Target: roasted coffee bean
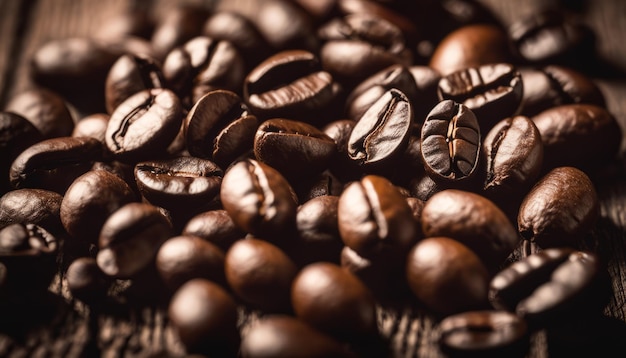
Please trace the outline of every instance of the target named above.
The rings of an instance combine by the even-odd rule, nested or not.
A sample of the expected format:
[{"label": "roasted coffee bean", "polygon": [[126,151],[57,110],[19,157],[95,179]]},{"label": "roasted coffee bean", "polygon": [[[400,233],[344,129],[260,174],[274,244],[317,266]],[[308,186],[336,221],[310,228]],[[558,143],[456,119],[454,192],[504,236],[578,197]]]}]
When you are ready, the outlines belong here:
[{"label": "roasted coffee bean", "polygon": [[408,66],[412,64],[412,54],[406,46],[404,35],[396,25],[382,18],[364,13],[356,13],[332,20],[318,29],[318,35],[324,43],[321,48],[320,53],[323,68],[332,74],[336,79],[347,87],[351,87],[368,77],[392,65],[397,64]]},{"label": "roasted coffee bean", "polygon": [[86,303],[90,304],[102,301],[107,297],[107,293],[113,282],[111,278],[105,275],[99,268],[95,259],[90,257],[83,257],[75,260],[70,264],[65,275],[67,282],[68,288],[73,297]]},{"label": "roasted coffee bean", "polygon": [[530,335],[526,322],[516,315],[505,311],[495,311],[486,310],[482,311],[471,311],[449,316],[442,320],[439,326],[440,334],[439,345],[444,353],[450,357],[525,357],[529,350],[530,343],[529,339]]},{"label": "roasted coffee bean", "polygon": [[550,169],[561,166],[573,166],[585,170],[590,170],[608,162],[613,159],[618,152],[622,138],[622,131],[614,116],[604,108],[587,104],[571,104],[551,108],[531,118],[539,130],[544,146],[544,172]]},{"label": "roasted coffee bean", "polygon": [[224,271],[224,252],[217,246],[199,237],[184,235],[173,237],[168,239],[162,244],[157,253],[155,265],[158,272],[165,285],[173,292],[174,292],[187,281],[197,278],[207,279],[224,287],[226,286],[226,281]]},{"label": "roasted coffee bean", "polygon": [[178,157],[169,159],[141,162],[136,164],[134,171],[136,181],[143,198],[154,205],[162,207],[171,211],[194,215],[202,211],[212,204],[219,196],[219,191],[223,175],[223,171],[212,161],[193,157]]},{"label": "roasted coffee bean", "polygon": [[405,199],[391,182],[382,176],[367,175],[362,179],[347,186],[340,197],[337,210],[339,231],[344,243],[359,254],[367,258],[383,257],[387,255],[395,255],[406,252],[416,241],[418,237],[417,228],[412,212]]},{"label": "roasted coffee bean", "polygon": [[425,237],[444,236],[454,239],[462,243],[475,252],[490,272],[495,272],[508,256],[519,244],[518,234],[506,215],[491,201],[482,196],[469,192],[453,189],[448,189],[435,194],[426,202],[421,214],[421,225]]},{"label": "roasted coffee bean", "polygon": [[75,124],[72,116],[63,98],[54,92],[43,88],[36,88],[21,92],[10,100],[5,109],[5,111],[14,113],[22,116],[34,125],[45,139],[70,136]]},{"label": "roasted coffee bean", "polygon": [[204,25],[203,34],[215,40],[222,41],[227,41],[233,44],[241,53],[246,64],[246,68],[251,69],[271,54],[271,47],[253,22],[241,14],[233,11],[217,11],[208,18]]},{"label": "roasted coffee bean", "polygon": [[409,184],[410,196],[417,198],[422,201],[426,201],[435,194],[442,190],[446,189],[446,187],[434,181],[430,176],[425,173],[421,173],[412,179]]},{"label": "roasted coffee bean", "polygon": [[435,106],[428,115],[421,130],[421,150],[426,172],[437,182],[455,182],[466,181],[474,176],[477,171],[481,152],[481,133],[479,123],[473,112],[466,106],[450,100],[444,100]]},{"label": "roasted coffee bean", "polygon": [[291,298],[296,317],[318,329],[342,341],[355,342],[365,342],[377,335],[377,330],[375,301],[369,289],[354,275],[336,264],[321,262],[308,265],[301,270],[294,280],[291,291]]},{"label": "roasted coffee bean", "polygon": [[552,248],[531,255],[511,265],[496,275],[491,281],[489,295],[490,302],[496,307],[514,311],[520,316],[528,321],[535,327],[556,326],[572,319],[567,317],[573,315],[578,317],[591,313],[597,314],[601,312],[609,297],[608,277],[597,256],[593,253],[562,248]]},{"label": "roasted coffee bean", "polygon": [[312,20],[304,11],[291,1],[279,0],[267,0],[259,4],[258,11],[253,15],[252,19],[259,31],[274,50],[275,51],[281,51],[289,49],[299,49],[314,52],[318,52],[319,46],[319,41],[316,35]]},{"label": "roasted coffee bean", "polygon": [[339,234],[338,221],[338,208],[339,196],[329,195],[323,195],[308,200],[298,207],[296,218],[296,225],[298,234],[297,239],[291,246],[287,248],[289,255],[301,266],[318,261],[323,261],[339,263],[340,253],[344,245]]},{"label": "roasted coffee bean", "polygon": [[278,247],[266,241],[254,238],[249,238],[236,241],[226,253],[225,260],[225,273],[228,284],[239,298],[249,305],[266,312],[291,312],[290,291],[293,280],[297,273],[297,267],[289,257]]},{"label": "roasted coffee bean", "polygon": [[103,272],[109,276],[121,279],[129,279],[138,274],[152,263],[161,244],[171,236],[172,232],[171,224],[167,217],[160,212],[157,207],[142,203],[128,203],[113,212],[105,221],[100,232],[99,241],[99,251],[96,258],[98,265]]},{"label": "roasted coffee bean", "polygon": [[305,354],[310,357],[350,357],[351,355],[337,340],[315,329],[301,320],[285,315],[272,315],[265,317],[251,326],[241,343],[240,353],[242,358],[266,358],[295,357]]},{"label": "roasted coffee bean", "polygon": [[445,316],[469,310],[482,308],[486,307],[489,281],[489,273],[479,257],[469,248],[457,240],[445,237],[431,237],[418,242],[409,252],[406,264],[406,276],[408,284],[415,297],[429,309],[436,314]]},{"label": "roasted coffee bean", "polygon": [[17,114],[9,112],[0,112],[0,173],[3,173],[0,177],[0,193],[4,193],[10,190],[11,186],[8,174],[12,163],[16,157],[29,147],[43,139],[42,134],[25,118]]},{"label": "roasted coffee bean", "polygon": [[552,170],[540,179],[526,196],[520,207],[518,217],[518,230],[523,238],[532,242],[543,248],[563,246],[575,246],[594,226],[599,216],[599,200],[593,183],[585,173],[578,169],[571,167],[559,167]]},{"label": "roasted coffee bean", "polygon": [[0,261],[6,268],[6,280],[3,288],[19,296],[27,292],[33,292],[42,293],[46,291],[53,277],[57,271],[56,261],[60,243],[56,237],[40,226],[33,224],[15,223],[0,229]]},{"label": "roasted coffee bean", "polygon": [[412,75],[418,89],[417,99],[408,98],[412,101],[414,112],[414,121],[416,126],[421,127],[425,119],[434,106],[439,102],[437,92],[438,85],[441,75],[438,71],[428,66],[420,65],[415,65],[408,68]]},{"label": "roasted coffee bean", "polygon": [[169,53],[163,64],[163,73],[169,85],[181,99],[191,98],[191,103],[195,103],[202,96],[211,91],[221,89],[239,92],[245,75],[245,66],[240,53],[230,42],[216,40],[203,36],[198,36],[188,41],[184,45],[173,50]]},{"label": "roasted coffee bean", "polygon": [[521,68],[520,71],[524,87],[522,106],[520,112],[522,115],[533,116],[549,108],[566,104],[581,103],[595,104],[600,107],[606,107],[606,102],[603,94],[597,85],[586,75],[570,68],[556,65],[549,65],[544,67],[536,69]]},{"label": "roasted coffee bean", "polygon": [[483,140],[483,153],[486,160],[486,176],[483,187],[485,195],[505,207],[507,202],[513,202],[510,206],[517,210],[523,197],[539,177],[543,161],[543,144],[540,134],[533,121],[524,116],[515,116],[498,122],[489,132]]},{"label": "roasted coffee bean", "polygon": [[358,121],[368,109],[387,91],[394,88],[403,93],[411,103],[413,108],[421,100],[415,78],[413,76],[408,67],[397,64],[386,68],[374,74],[363,81],[351,91],[346,100],[346,111],[347,117]]},{"label": "roasted coffee bean", "polygon": [[61,222],[67,232],[80,246],[92,244],[96,244],[103,224],[112,213],[120,207],[135,200],[135,196],[126,182],[116,175],[104,170],[91,170],[76,179],[68,189],[63,197],[60,209]]},{"label": "roasted coffee bean", "polygon": [[162,60],[175,48],[182,45],[200,33],[206,20],[211,13],[208,8],[188,3],[177,6],[173,6],[170,11],[165,12],[163,17],[158,20],[153,34],[151,38],[151,43],[158,58]]},{"label": "roasted coffee bean", "polygon": [[97,30],[95,34],[96,38],[113,41],[124,38],[133,37],[144,39],[148,39],[151,35],[154,29],[154,20],[141,4],[131,6],[125,11],[107,16],[104,22]]},{"label": "roasted coffee bean", "polygon": [[280,117],[316,122],[323,122],[320,115],[336,98],[339,90],[331,74],[323,70],[316,55],[310,52],[299,50],[288,50],[276,54],[266,59],[251,71],[245,79],[243,91],[245,101],[256,115],[263,118]]},{"label": "roasted coffee bean", "polygon": [[595,38],[591,29],[581,23],[577,23],[566,18],[562,13],[552,10],[547,10],[518,19],[509,26],[509,35],[515,46],[517,56],[526,61],[533,63],[574,63],[588,57],[594,52]]},{"label": "roasted coffee bean", "polygon": [[147,89],[131,96],[116,108],[109,121],[106,133],[106,145],[117,160],[128,162],[135,162],[151,158],[160,152],[164,152],[167,147],[174,139],[182,123],[182,108],[179,100],[174,93],[166,89]]},{"label": "roasted coffee bean", "polygon": [[245,231],[236,226],[231,217],[226,210],[220,209],[208,211],[198,214],[189,220],[182,231],[182,235],[199,237],[218,246],[222,251],[226,252],[232,244],[246,235]]},{"label": "roasted coffee bean", "polygon": [[441,78],[438,85],[438,95],[441,100],[449,99],[467,106],[476,116],[481,128],[485,132],[489,130],[498,122],[515,114],[520,106],[523,92],[523,84],[520,73],[513,65],[504,63],[497,63],[475,67],[471,67],[451,73]]},{"label": "roasted coffee bean", "polygon": [[339,196],[343,190],[345,184],[331,172],[328,169],[323,172],[309,178],[304,178],[294,184],[294,189],[297,195],[299,203],[304,203],[316,197],[329,195]]},{"label": "roasted coffee bean", "polygon": [[278,118],[263,121],[259,126],[254,137],[254,155],[257,160],[274,168],[289,180],[294,181],[300,178],[306,178],[320,173],[328,167],[328,163],[336,151],[336,143],[329,137],[314,126],[304,122]]},{"label": "roasted coffee bean", "polygon": [[72,181],[90,169],[94,162],[100,160],[103,154],[103,144],[94,138],[57,137],[39,142],[24,150],[12,163],[9,174],[9,179],[12,186],[17,189],[24,188],[37,188],[55,191],[61,194],[65,193],[66,189],[71,185]]},{"label": "roasted coffee bean", "polygon": [[75,126],[71,134],[72,137],[91,137],[96,139],[106,146],[106,140],[105,140],[108,123],[110,117],[108,114],[100,113],[94,113],[83,118],[78,121]]},{"label": "roasted coffee bean", "polygon": [[234,92],[222,90],[217,90],[208,93],[197,101],[187,115],[183,123],[186,146],[190,154],[202,158],[212,159],[223,168],[227,168],[235,159],[252,149],[254,138],[258,125],[257,118],[251,113],[238,95]]},{"label": "roasted coffee bean", "polygon": [[330,172],[341,180],[345,182],[358,179],[361,174],[358,164],[351,159],[348,153],[348,143],[352,130],[356,124],[356,120],[342,119],[330,122],[322,128],[323,132],[334,140],[336,147],[336,151],[329,163],[329,168]]},{"label": "roasted coffee bean", "polygon": [[220,286],[210,281],[203,279],[192,279],[179,288],[171,299],[168,310],[168,316],[177,336],[184,345],[187,354],[205,354],[223,357],[236,357],[240,338],[237,326],[238,319],[237,306],[232,297]]},{"label": "roasted coffee bean", "polygon": [[154,59],[146,55],[127,54],[120,57],[113,65],[108,73],[105,84],[105,98],[107,111],[109,114],[113,113],[118,106],[128,98],[138,92],[148,89],[165,87],[165,83],[160,66]]},{"label": "roasted coffee bean", "polygon": [[61,235],[64,231],[60,218],[60,208],[63,197],[58,193],[51,191],[40,189],[27,189],[16,189],[5,193],[0,199],[0,228],[16,223],[27,224],[35,224],[45,229],[56,236]]},{"label": "roasted coffee bean", "polygon": [[512,58],[509,48],[510,47],[508,37],[505,31],[498,26],[491,24],[473,24],[463,26],[448,34],[437,46],[430,60],[429,66],[440,72],[444,76],[453,72],[469,67],[475,67],[486,64],[495,63],[510,63]]},{"label": "roasted coffee bean", "polygon": [[407,97],[401,92],[395,89],[391,89],[383,94],[363,115],[357,122],[350,135],[347,145],[348,156],[366,171],[372,170],[376,171],[392,165],[394,159],[401,155],[407,147],[413,123],[413,113],[411,105]]},{"label": "roasted coffee bean", "polygon": [[275,242],[283,240],[282,234],[294,227],[297,207],[296,196],[286,179],[275,169],[267,165],[252,159],[247,159],[237,163],[227,170],[222,181],[220,196],[223,207],[229,213],[236,225],[247,232]]}]

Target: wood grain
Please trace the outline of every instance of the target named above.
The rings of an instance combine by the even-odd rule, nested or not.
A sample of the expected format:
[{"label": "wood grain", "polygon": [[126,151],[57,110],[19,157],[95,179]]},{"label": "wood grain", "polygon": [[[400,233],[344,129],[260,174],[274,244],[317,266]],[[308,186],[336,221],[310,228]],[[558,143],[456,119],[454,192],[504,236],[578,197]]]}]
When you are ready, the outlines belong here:
[{"label": "wood grain", "polygon": [[[133,300],[133,293],[137,297],[150,294],[149,288],[138,288],[125,281],[118,282],[110,301],[96,307],[88,307],[70,297],[63,276],[57,276],[50,288],[51,294],[39,302],[41,312],[51,313],[10,327],[0,324],[0,356],[20,357],[33,356],[73,357],[86,356],[120,357],[181,356],[184,350],[168,323],[163,301]],[[29,71],[29,60],[37,49],[48,40],[76,36],[89,36],[95,34],[110,18],[129,10],[129,2],[121,0],[98,1],[94,0],[5,0],[0,2],[0,109],[14,95],[32,86]],[[594,77],[606,97],[608,109],[616,118],[626,134],[626,47],[623,43],[626,36],[626,2],[617,0],[576,1],[508,0],[481,0],[480,2],[490,7],[504,24],[509,24],[520,16],[549,5],[578,4],[569,8],[569,13],[592,27],[598,37],[598,50],[601,59],[602,71],[594,71]],[[626,164],[621,158],[595,181],[601,201],[601,218],[590,239],[590,246],[602,253],[607,260],[614,293],[605,310],[605,315],[626,323]],[[436,320],[414,306],[401,307],[379,307],[378,318],[381,333],[387,340],[394,357],[441,357],[436,341],[437,335]],[[548,357],[545,331],[533,335],[529,357]],[[162,16],[173,6],[173,2],[164,0],[143,3],[143,7],[150,7],[156,17]],[[258,312],[241,311],[240,324],[243,334],[259,318]],[[245,4],[252,0],[231,0],[218,6],[245,9]],[[214,1],[195,1],[210,7],[217,6]],[[22,309],[28,308],[30,303],[24,302]]]}]

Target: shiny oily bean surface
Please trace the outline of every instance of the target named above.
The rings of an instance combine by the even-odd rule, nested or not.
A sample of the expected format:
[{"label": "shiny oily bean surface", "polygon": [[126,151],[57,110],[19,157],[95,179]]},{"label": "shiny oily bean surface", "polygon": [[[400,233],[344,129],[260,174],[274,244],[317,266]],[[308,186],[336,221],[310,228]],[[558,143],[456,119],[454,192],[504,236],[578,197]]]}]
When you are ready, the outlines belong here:
[{"label": "shiny oily bean surface", "polygon": [[229,285],[239,298],[250,305],[266,312],[291,312],[290,291],[293,280],[297,273],[297,267],[289,257],[278,247],[266,241],[253,238],[236,241],[226,253],[225,262],[225,274]]},{"label": "shiny oily bean surface", "polygon": [[108,123],[110,117],[108,114],[100,113],[95,113],[82,118],[75,125],[71,135],[73,137],[91,137],[96,139],[105,145],[105,135]]},{"label": "shiny oily bean surface", "polygon": [[476,117],[470,109],[463,105],[450,100],[444,100],[435,106],[428,115],[421,129],[421,148],[422,158],[427,173],[437,182],[456,182],[470,178],[474,175],[479,162],[481,149],[481,134],[479,125]]},{"label": "shiny oily bean surface", "polygon": [[329,161],[336,151],[335,142],[323,132],[312,125],[301,121],[277,118],[264,121],[259,126],[254,137],[254,154],[256,159],[276,169],[288,179],[293,181],[297,179],[306,178],[323,171],[328,165]]},{"label": "shiny oily bean surface", "polygon": [[389,166],[395,158],[401,154],[407,147],[413,121],[413,113],[411,105],[406,95],[395,89],[391,89],[383,94],[358,120],[351,133],[347,145],[347,149],[350,159],[366,170],[370,168],[379,168]]},{"label": "shiny oily bean surface", "polygon": [[486,307],[489,281],[489,273],[479,257],[470,249],[458,241],[444,237],[432,237],[421,240],[413,247],[408,254],[406,265],[406,276],[409,286],[415,297],[431,311],[439,315],[445,316],[473,309]]},{"label": "shiny oily bean surface", "polygon": [[53,234],[57,234],[64,231],[60,218],[60,209],[63,196],[55,192],[41,189],[30,189],[26,188],[9,191],[0,198],[0,228],[16,223],[29,224],[35,224],[42,227]]},{"label": "shiny oily bean surface", "polygon": [[249,233],[275,241],[280,241],[280,234],[289,228],[294,226],[297,207],[296,196],[286,179],[275,169],[267,165],[252,159],[247,159],[237,163],[227,170],[222,181],[220,196],[222,204],[237,226]]},{"label": "shiny oily bean surface", "polygon": [[369,289],[353,274],[339,266],[331,263],[318,262],[308,265],[302,269],[294,280],[291,291],[291,299],[296,317],[340,340],[354,341],[367,340],[377,333],[375,301]]},{"label": "shiny oily bean surface", "polygon": [[573,246],[593,228],[599,216],[599,200],[594,185],[588,176],[580,170],[573,167],[559,167],[552,170],[540,179],[526,196],[520,207],[517,221],[519,232],[524,239],[529,240],[544,248],[563,246]]},{"label": "shiny oily bean surface", "polygon": [[441,78],[438,85],[438,95],[440,100],[449,99],[463,104],[473,111],[476,116],[483,131],[489,130],[499,121],[515,114],[521,103],[523,91],[523,84],[520,73],[513,65],[505,63],[499,63],[467,68],[447,75]]},{"label": "shiny oily bean surface", "polygon": [[35,126],[45,139],[60,137],[70,136],[75,124],[72,116],[62,97],[55,92],[42,88],[38,88],[21,92],[12,98],[7,104],[4,110],[22,116]]},{"label": "shiny oily bean surface", "polygon": [[135,162],[153,157],[157,153],[162,153],[173,140],[178,132],[182,122],[182,107],[178,98],[174,93],[166,89],[147,89],[133,95],[120,104],[112,114],[107,127],[105,140],[108,148],[118,160],[126,162]]},{"label": "shiny oily bean surface", "polygon": [[197,236],[216,245],[225,252],[237,240],[242,238],[247,234],[242,229],[236,226],[233,220],[226,210],[222,209],[217,209],[200,213],[189,219],[182,231],[182,235],[186,235]]},{"label": "shiny oily bean surface", "polygon": [[439,326],[440,333],[439,344],[443,352],[452,357],[525,357],[529,349],[530,344],[528,327],[524,320],[514,314],[504,311],[485,311],[469,311],[449,316],[442,320]]},{"label": "shiny oily bean surface", "polygon": [[73,261],[67,269],[66,275],[67,285],[69,290],[73,297],[86,303],[89,304],[104,300],[107,296],[108,291],[113,282],[111,278],[105,275],[99,268],[95,259],[90,257],[82,257]]},{"label": "shiny oily bean surface", "polygon": [[154,259],[161,244],[171,236],[173,231],[169,220],[157,207],[142,203],[129,203],[114,211],[105,221],[100,232],[99,241],[100,250],[97,255],[97,263],[101,270],[109,276],[121,279],[127,279],[131,278],[153,263]]},{"label": "shiny oily bean surface", "polygon": [[182,286],[176,291],[169,304],[168,311],[168,316],[176,334],[184,345],[188,354],[209,354],[224,357],[235,357],[240,340],[239,333],[237,329],[238,316],[236,302],[226,290],[213,282],[203,279],[193,279]]},{"label": "shiny oily bean surface", "polygon": [[315,329],[306,323],[294,317],[283,315],[271,315],[264,318],[252,325],[242,341],[240,350],[242,358],[296,357],[305,354],[309,357],[351,357],[347,350],[335,339]]},{"label": "shiny oily bean surface", "polygon": [[120,57],[109,70],[105,84],[105,96],[107,111],[109,114],[113,113],[117,106],[129,97],[136,93],[146,89],[155,88],[161,88],[165,86],[165,81],[160,66],[156,60],[145,54],[127,54]]}]

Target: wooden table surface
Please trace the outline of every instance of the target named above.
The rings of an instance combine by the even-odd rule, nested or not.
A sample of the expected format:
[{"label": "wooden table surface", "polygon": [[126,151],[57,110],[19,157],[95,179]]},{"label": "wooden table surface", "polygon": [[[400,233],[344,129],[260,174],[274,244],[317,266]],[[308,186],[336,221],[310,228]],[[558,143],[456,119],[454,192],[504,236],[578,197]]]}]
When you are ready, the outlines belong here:
[{"label": "wooden table surface", "polygon": [[[24,357],[31,356],[107,356],[177,356],[182,354],[183,348],[177,340],[162,309],[149,305],[136,307],[127,305],[104,309],[89,308],[69,298],[63,279],[57,277],[51,287],[51,298],[39,304],[46,317],[36,322],[25,322],[8,327],[0,323],[0,356]],[[74,36],[91,36],[111,18],[127,10],[130,2],[123,0],[0,0],[0,110],[14,96],[32,85],[29,75],[28,62],[36,49],[48,40]],[[598,50],[603,63],[602,70],[592,70],[593,77],[605,95],[609,111],[615,116],[626,134],[626,1],[618,0],[572,1],[518,0],[481,0],[506,24],[525,13],[531,12],[549,3],[569,6],[571,11],[594,30],[598,38]],[[600,250],[608,259],[614,294],[604,312],[611,321],[608,342],[622,348],[618,341],[626,340],[626,241],[626,167],[623,160],[618,160],[603,177],[597,178],[595,184],[601,199],[601,218],[593,233],[594,249]],[[389,340],[395,357],[440,357],[435,338],[436,324],[428,315],[412,309],[381,309],[379,313],[380,332]],[[544,333],[534,334],[529,357],[551,357]],[[150,5],[157,15],[163,13],[172,2],[164,1],[152,1]],[[228,0],[224,6],[237,6],[251,0]],[[617,356],[626,356],[626,351],[620,351]]]}]

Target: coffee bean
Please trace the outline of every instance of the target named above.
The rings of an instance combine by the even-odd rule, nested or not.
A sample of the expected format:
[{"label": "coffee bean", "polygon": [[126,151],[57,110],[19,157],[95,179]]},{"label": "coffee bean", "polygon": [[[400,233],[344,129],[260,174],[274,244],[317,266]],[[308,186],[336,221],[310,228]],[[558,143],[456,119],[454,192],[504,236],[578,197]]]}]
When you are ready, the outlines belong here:
[{"label": "coffee bean", "polygon": [[22,116],[34,125],[45,139],[70,136],[75,124],[72,116],[63,98],[54,92],[43,88],[35,88],[21,92],[11,99],[7,105],[5,111],[14,113]]},{"label": "coffee bean", "polygon": [[418,89],[418,93],[416,99],[408,98],[412,101],[414,112],[414,121],[416,126],[421,127],[428,114],[435,105],[439,102],[437,92],[438,85],[441,75],[438,71],[428,66],[422,65],[415,65],[408,68],[412,75]]},{"label": "coffee bean", "polygon": [[294,280],[291,291],[291,298],[296,317],[318,329],[342,341],[355,342],[364,342],[377,335],[375,301],[371,293],[359,279],[351,273],[336,264],[321,262],[308,265],[301,270]]},{"label": "coffee bean", "polygon": [[32,145],[44,139],[41,133],[25,118],[17,114],[9,112],[0,112],[0,173],[3,173],[0,177],[0,193],[4,193],[10,190],[11,186],[8,174],[12,163],[19,154]]},{"label": "coffee bean", "polygon": [[251,306],[266,312],[291,312],[290,291],[293,280],[297,273],[296,265],[280,248],[266,241],[253,238],[236,241],[226,253],[225,260],[225,274],[229,285],[239,298]]},{"label": "coffee bean", "polygon": [[296,196],[286,179],[275,169],[263,163],[248,158],[235,164],[227,170],[222,181],[220,196],[224,208],[229,214],[237,226],[249,233],[274,242],[282,241],[282,234],[292,229],[295,225],[295,218],[297,207]]},{"label": "coffee bean", "polygon": [[224,252],[219,248],[213,244],[199,237],[183,235],[174,237],[168,239],[162,244],[157,253],[155,265],[157,270],[165,285],[173,292],[174,292],[186,282],[196,278],[201,278],[206,279],[225,287],[226,283],[224,271]]},{"label": "coffee bean", "polygon": [[323,70],[316,55],[310,52],[299,50],[289,50],[280,52],[267,58],[251,71],[246,77],[243,90],[244,99],[254,113],[258,116],[264,118],[280,117],[317,122],[321,121],[321,114],[332,102],[338,94],[338,89],[331,74]]},{"label": "coffee bean", "polygon": [[486,307],[489,281],[489,274],[481,259],[470,249],[459,241],[444,237],[430,237],[419,242],[409,251],[406,266],[406,275],[410,289],[418,300],[434,313],[445,316],[469,310],[482,308]]},{"label": "coffee bean", "polygon": [[165,89],[148,89],[137,93],[130,97],[116,108],[109,121],[106,133],[106,143],[108,148],[118,160],[126,162],[136,162],[154,157],[155,153],[163,152],[175,137],[182,123],[182,108],[179,100],[173,92]]},{"label": "coffee bean", "polygon": [[351,355],[340,343],[331,337],[315,329],[301,320],[285,315],[271,315],[263,318],[252,326],[241,342],[240,354],[242,358],[252,358],[259,357],[271,358],[300,356],[304,352],[311,357],[350,357]]},{"label": "coffee bean", "polygon": [[96,260],[90,257],[83,257],[73,261],[69,266],[65,275],[67,282],[68,288],[73,297],[82,301],[88,304],[92,304],[103,301],[107,297],[107,293],[111,285],[113,280],[102,272],[98,266]]},{"label": "coffee bean", "polygon": [[9,179],[12,186],[17,189],[24,188],[37,188],[55,191],[61,194],[65,193],[66,189],[71,185],[72,181],[90,169],[94,162],[100,160],[103,154],[103,144],[94,138],[57,137],[39,142],[24,150],[12,163],[9,174]]},{"label": "coffee bean", "polygon": [[380,170],[393,164],[393,160],[401,154],[407,147],[413,121],[413,112],[408,98],[401,92],[395,89],[391,89],[383,94],[363,115],[357,122],[350,135],[347,145],[348,157],[366,170]]},{"label": "coffee bean", "polygon": [[246,234],[243,230],[236,226],[231,217],[226,210],[220,209],[208,211],[198,214],[189,220],[182,231],[182,235],[191,236],[197,236],[216,245],[225,252],[227,251],[234,242],[244,237]]},{"label": "coffee bean", "polygon": [[217,90],[208,93],[199,99],[190,110],[183,122],[186,146],[190,154],[199,157],[213,160],[224,169],[238,157],[252,149],[254,138],[258,125],[257,117],[252,114],[239,96],[234,92],[222,90]]},{"label": "coffee bean", "polygon": [[[411,210],[406,201],[393,184],[385,178],[380,176],[368,175],[362,179],[347,186],[339,199],[337,212],[339,232],[344,243],[359,254],[367,258],[384,257],[388,255],[394,257],[399,253],[404,253],[415,243],[418,237],[417,228]],[[390,259],[390,264],[393,265],[394,261]]]},{"label": "coffee bean", "polygon": [[421,130],[421,152],[426,171],[435,182],[455,182],[466,181],[474,176],[479,163],[481,148],[481,134],[479,124],[473,112],[463,104],[456,103],[451,100],[444,100],[434,107],[428,115]]},{"label": "coffee bean", "polygon": [[170,301],[168,309],[168,316],[176,334],[185,347],[186,353],[191,354],[205,354],[223,357],[235,357],[240,338],[237,328],[238,316],[236,304],[231,296],[220,286],[210,281],[203,279],[192,279],[179,288]]},{"label": "coffee bean", "polygon": [[60,208],[63,197],[59,194],[55,192],[41,189],[30,189],[26,188],[9,191],[0,198],[0,228],[16,223],[25,224],[34,224],[40,226],[55,235],[61,235],[64,231],[60,218]]},{"label": "coffee bean", "polygon": [[515,114],[520,106],[523,92],[523,84],[519,71],[512,65],[504,63],[498,63],[466,68],[449,74],[441,78],[438,85],[438,95],[441,100],[449,99],[467,106],[476,116],[483,131],[488,131],[499,121]]},{"label": "coffee bean", "polygon": [[311,18],[304,11],[291,1],[277,0],[268,0],[259,4],[259,8],[252,18],[253,22],[266,40],[275,51],[281,51],[289,49],[299,49],[314,52],[318,52],[319,44]]},{"label": "coffee bean", "polygon": [[106,148],[106,142],[105,140],[108,123],[110,117],[108,114],[100,113],[94,113],[83,118],[78,121],[75,126],[71,134],[72,137],[91,137],[96,139],[102,143],[104,148]]},{"label": "coffee bean", "polygon": [[117,59],[109,71],[105,83],[105,96],[107,112],[110,114],[114,112],[117,107],[128,98],[136,93],[147,89],[164,87],[165,83],[160,66],[154,59],[146,55],[142,55],[126,54]]},{"label": "coffee bean", "polygon": [[98,242],[100,250],[97,255],[97,263],[101,270],[109,276],[121,279],[129,279],[138,274],[152,263],[161,244],[171,236],[172,230],[170,221],[154,206],[142,203],[128,203],[113,212],[106,220],[102,226]]},{"label": "coffee bean", "polygon": [[306,178],[322,172],[328,165],[329,161],[336,151],[335,142],[323,132],[314,126],[304,122],[277,118],[264,121],[259,125],[254,138],[254,154],[257,160],[274,168],[289,180],[294,181],[300,178]]},{"label": "coffee bean", "polygon": [[471,311],[449,316],[442,320],[439,326],[440,333],[439,344],[443,352],[450,357],[525,357],[530,346],[528,327],[524,320],[514,314],[503,311]]},{"label": "coffee bean", "polygon": [[329,171],[341,180],[346,182],[351,180],[355,180],[359,178],[361,171],[358,167],[358,163],[354,162],[350,157],[348,153],[348,143],[352,130],[356,124],[356,120],[345,119],[333,121],[327,124],[322,128],[323,132],[334,140],[336,147],[336,151],[329,163]]},{"label": "coffee bean", "polygon": [[150,40],[158,59],[164,59],[172,50],[188,41],[200,33],[204,24],[210,13],[206,7],[190,4],[181,4],[183,5],[174,6],[168,11],[157,21],[155,29]]}]

